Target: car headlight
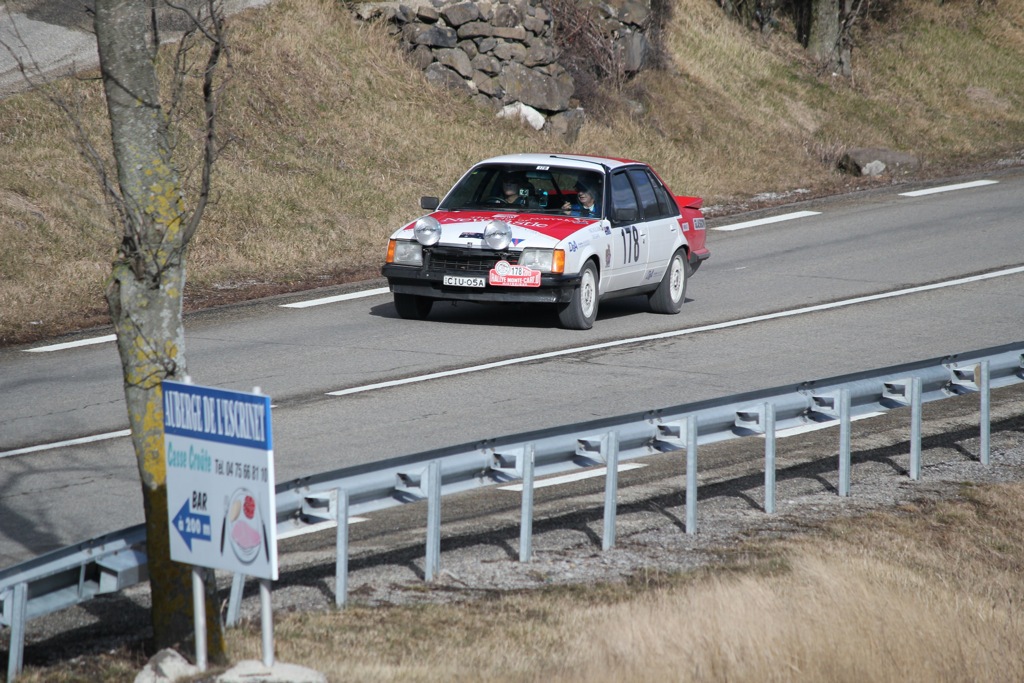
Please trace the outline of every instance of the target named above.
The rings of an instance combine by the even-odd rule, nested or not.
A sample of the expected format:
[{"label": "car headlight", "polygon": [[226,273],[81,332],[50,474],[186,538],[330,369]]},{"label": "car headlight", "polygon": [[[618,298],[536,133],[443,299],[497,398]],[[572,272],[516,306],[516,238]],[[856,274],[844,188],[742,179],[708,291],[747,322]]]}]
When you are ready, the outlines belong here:
[{"label": "car headlight", "polygon": [[423,263],[423,254],[422,247],[419,243],[407,240],[392,240],[390,245],[388,262],[405,265],[412,265],[421,266]]},{"label": "car headlight", "polygon": [[527,248],[522,251],[519,257],[518,264],[532,269],[550,273],[560,273],[564,272],[564,251],[559,249],[555,250],[549,249]]},{"label": "car headlight", "polygon": [[512,234],[511,227],[503,221],[499,220],[493,220],[487,224],[484,230],[484,240],[487,245],[496,250],[503,250],[507,248],[511,242]]},{"label": "car headlight", "polygon": [[424,246],[431,246],[439,242],[441,235],[441,226],[439,222],[431,216],[426,216],[417,220],[413,228],[414,235],[417,241]]}]

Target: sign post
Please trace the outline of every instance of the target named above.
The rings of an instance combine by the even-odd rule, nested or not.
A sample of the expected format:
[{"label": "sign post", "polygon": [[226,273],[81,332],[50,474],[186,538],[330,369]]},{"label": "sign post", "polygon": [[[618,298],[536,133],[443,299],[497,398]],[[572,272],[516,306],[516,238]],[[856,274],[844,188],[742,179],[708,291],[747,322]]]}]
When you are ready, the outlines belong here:
[{"label": "sign post", "polygon": [[[246,393],[163,380],[164,438],[171,559],[198,567],[221,569],[261,579],[264,662],[269,668],[273,663],[273,647],[269,601],[269,582],[278,578],[275,484],[272,442],[270,398],[258,392]],[[201,591],[195,588],[201,573],[193,571],[198,666],[205,671],[205,612]]]}]

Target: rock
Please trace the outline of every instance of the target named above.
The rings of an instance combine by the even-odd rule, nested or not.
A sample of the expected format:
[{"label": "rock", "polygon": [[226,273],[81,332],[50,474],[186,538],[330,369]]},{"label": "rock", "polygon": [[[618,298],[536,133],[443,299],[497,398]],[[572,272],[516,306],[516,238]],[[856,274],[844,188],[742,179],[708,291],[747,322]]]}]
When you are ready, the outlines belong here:
[{"label": "rock", "polygon": [[429,5],[421,5],[416,8],[416,16],[419,21],[429,24],[436,23],[438,20],[440,15],[436,9]]},{"label": "rock", "polygon": [[433,51],[435,61],[455,71],[464,78],[472,78],[473,70],[470,59],[462,49],[454,48],[442,48]]},{"label": "rock", "polygon": [[496,114],[500,118],[518,118],[523,122],[531,126],[536,130],[540,130],[544,128],[546,121],[545,117],[537,110],[520,102],[515,102],[504,107]]},{"label": "rock", "polygon": [[568,74],[559,77],[552,77],[518,63],[511,62],[506,64],[501,73],[497,78],[505,93],[507,102],[519,102],[546,111],[563,111],[567,109],[575,86]]},{"label": "rock", "polygon": [[473,38],[488,37],[493,35],[494,29],[489,23],[482,21],[474,21],[461,25],[458,29],[458,37],[464,39]]},{"label": "rock", "polygon": [[181,654],[171,649],[165,649],[160,651],[151,658],[143,669],[134,679],[135,683],[170,683],[178,680],[192,677],[200,673],[199,668],[187,661]]},{"label": "rock", "polygon": [[453,29],[436,25],[429,25],[414,23],[409,23],[404,26],[402,34],[405,41],[414,45],[425,45],[436,48],[454,48],[458,42],[456,33]]},{"label": "rock", "polygon": [[837,166],[840,170],[854,175],[869,176],[875,176],[887,171],[893,174],[905,174],[913,172],[920,168],[920,160],[915,154],[879,148],[855,148],[847,151],[840,159]]},{"label": "rock", "polygon": [[215,679],[216,683],[327,683],[327,679],[324,674],[308,668],[292,664],[276,662],[270,667],[266,667],[262,662],[254,660],[243,660]]},{"label": "rock", "polygon": [[563,139],[565,143],[570,145],[575,142],[585,121],[585,111],[581,108],[577,108],[558,113],[549,117],[544,129],[549,135],[557,136]]},{"label": "rock", "polygon": [[520,16],[516,9],[508,5],[502,5],[496,6],[491,22],[496,27],[514,27],[520,25],[521,21]]},{"label": "rock", "polygon": [[616,48],[619,54],[623,70],[627,73],[635,73],[640,71],[643,67],[651,50],[650,43],[643,33],[636,31],[631,31],[616,40]]},{"label": "rock", "polygon": [[425,45],[418,45],[408,55],[410,62],[421,71],[425,71],[434,60],[433,53],[430,48]]},{"label": "rock", "polygon": [[461,91],[471,95],[476,94],[476,86],[451,69],[441,64],[434,62],[424,71],[427,79],[430,83],[452,89]]},{"label": "rock", "polygon": [[449,25],[456,28],[461,26],[466,23],[476,21],[480,16],[480,12],[475,2],[464,2],[444,7],[440,12],[441,15]]},{"label": "rock", "polygon": [[523,62],[527,54],[527,48],[520,43],[516,42],[498,41],[491,53],[498,59],[504,62]]},{"label": "rock", "polygon": [[483,54],[479,54],[470,61],[473,68],[490,76],[498,75],[501,69],[501,64],[495,57]]}]

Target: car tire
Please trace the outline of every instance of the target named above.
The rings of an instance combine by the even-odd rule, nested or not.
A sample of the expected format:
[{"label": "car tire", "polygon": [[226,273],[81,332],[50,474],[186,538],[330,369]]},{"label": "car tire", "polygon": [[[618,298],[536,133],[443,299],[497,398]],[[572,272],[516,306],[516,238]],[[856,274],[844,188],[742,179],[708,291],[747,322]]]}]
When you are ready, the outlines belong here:
[{"label": "car tire", "polygon": [[666,273],[656,290],[649,295],[649,304],[652,311],[656,313],[669,314],[679,313],[685,299],[686,287],[692,271],[685,251],[681,249],[675,252],[670,260]]},{"label": "car tire", "polygon": [[425,320],[429,314],[433,304],[433,300],[427,297],[409,294],[394,293],[394,305],[400,317],[404,319],[413,320]]},{"label": "car tire", "polygon": [[593,261],[588,261],[584,266],[580,275],[580,282],[568,303],[559,304],[558,314],[561,325],[567,329],[582,330],[591,329],[596,318],[598,306],[598,284],[597,271]]}]

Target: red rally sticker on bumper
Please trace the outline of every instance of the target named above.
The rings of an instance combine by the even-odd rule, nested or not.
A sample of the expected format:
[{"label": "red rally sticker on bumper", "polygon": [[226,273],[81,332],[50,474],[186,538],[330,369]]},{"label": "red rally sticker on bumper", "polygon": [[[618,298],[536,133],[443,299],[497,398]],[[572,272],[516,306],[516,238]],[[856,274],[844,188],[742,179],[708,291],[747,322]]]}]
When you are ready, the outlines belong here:
[{"label": "red rally sticker on bumper", "polygon": [[497,263],[489,272],[488,281],[491,286],[525,287],[539,287],[541,283],[541,271],[533,270],[525,266],[513,265],[503,260]]}]

